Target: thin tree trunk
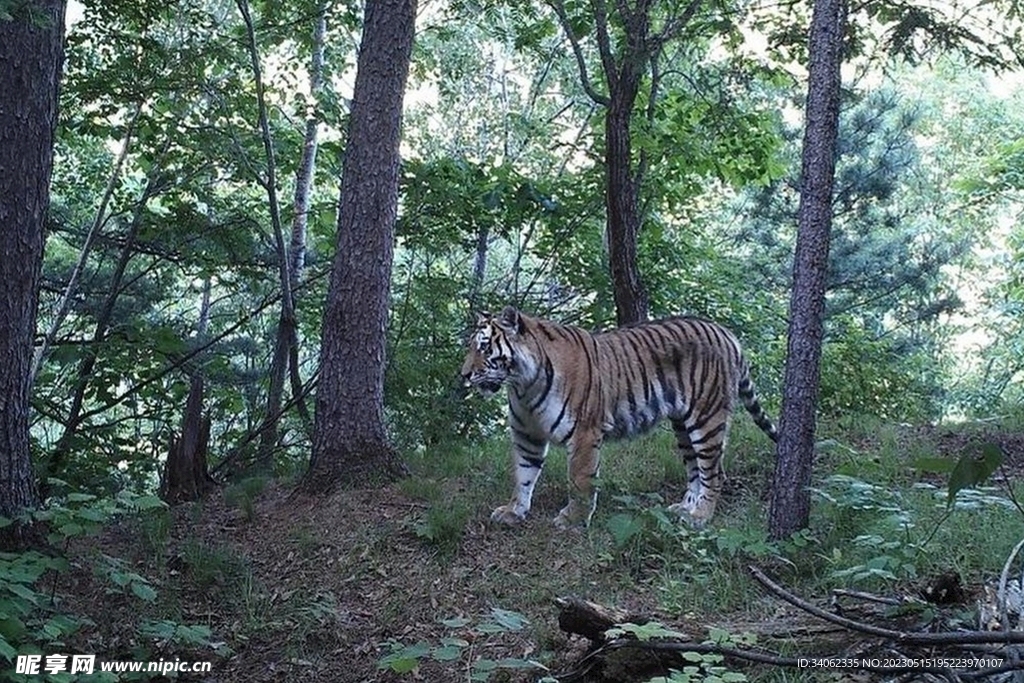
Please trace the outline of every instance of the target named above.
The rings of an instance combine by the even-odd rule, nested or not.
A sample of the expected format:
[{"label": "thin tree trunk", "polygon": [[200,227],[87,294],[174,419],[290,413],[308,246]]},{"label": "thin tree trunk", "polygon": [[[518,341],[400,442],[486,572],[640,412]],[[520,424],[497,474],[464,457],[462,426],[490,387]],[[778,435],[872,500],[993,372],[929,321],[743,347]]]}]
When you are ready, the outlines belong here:
[{"label": "thin tree trunk", "polygon": [[846,15],[845,0],[815,0],[809,39],[809,78],[802,157],[801,189],[788,336],[788,345],[777,459],[769,513],[769,531],[773,539],[781,539],[808,525],[810,510],[810,485],[813,461],[828,258],[832,216],[832,202],[840,96],[841,47]]},{"label": "thin tree trunk", "polygon": [[288,290],[289,296],[283,296],[271,366],[266,410],[260,428],[260,439],[257,462],[260,469],[269,469],[273,453],[279,437],[277,425],[281,415],[286,369],[291,368],[290,376],[293,395],[298,398],[299,413],[309,429],[311,425],[304,401],[298,365],[298,326],[294,293],[298,288],[305,262],[306,237],[318,146],[319,117],[316,108],[323,83],[325,35],[326,31],[326,9],[320,8],[314,30],[310,71],[310,88],[312,103],[306,119],[303,150],[296,176],[294,210],[288,252],[279,254],[280,259],[287,262],[287,271],[281,274],[288,279],[287,287],[282,286],[282,291]]},{"label": "thin tree trunk", "polygon": [[272,448],[277,439],[277,424],[283,392],[284,379],[288,361],[288,345],[294,334],[295,314],[288,247],[285,241],[276,184],[276,157],[270,128],[259,54],[257,48],[255,28],[251,14],[248,0],[235,0],[245,24],[247,33],[247,45],[256,90],[258,118],[266,161],[265,177],[259,178],[267,194],[273,234],[278,263],[279,280],[282,292],[280,313],[274,351],[271,361],[267,408],[259,429],[261,436],[258,461],[262,467],[269,467]]},{"label": "thin tree trunk", "polygon": [[324,83],[324,57],[326,38],[326,7],[320,7],[313,37],[310,70],[310,102],[305,125],[303,152],[297,172],[294,199],[295,214],[293,219],[289,252],[289,273],[292,291],[297,289],[305,266],[306,240],[308,221],[315,175],[315,164],[318,151],[318,142],[320,97]]},{"label": "thin tree trunk", "polygon": [[[32,351],[38,302],[38,292],[43,252],[45,223],[48,212],[60,78],[64,54],[63,43],[65,0],[38,0],[28,9],[13,6],[13,16],[0,20],[0,225],[4,226],[0,246],[0,284],[4,291],[0,299],[0,517],[14,519],[23,511],[38,506],[39,496],[31,461],[29,423]],[[30,526],[17,523],[0,527],[0,549],[14,549],[37,540]]]},{"label": "thin tree trunk", "polygon": [[390,479],[405,471],[387,439],[384,414],[385,333],[388,313],[399,174],[402,105],[414,34],[416,0],[367,0],[342,175],[341,197],[339,202],[337,247],[323,323],[320,372],[310,467],[302,485],[307,492],[326,493],[340,485],[356,486]]},{"label": "thin tree trunk", "polygon": [[[60,436],[49,459],[45,462],[44,475],[53,476],[60,472],[72,448],[74,440],[83,421],[84,398],[98,358],[100,348],[110,329],[117,300],[122,292],[122,284],[128,265],[135,253],[134,249],[142,221],[144,211],[150,199],[162,190],[153,172],[148,179],[143,193],[135,207],[122,250],[115,268],[108,293],[96,321],[92,342],[85,349],[77,370],[75,384],[71,393],[71,404]],[[164,152],[170,143],[165,143]]]},{"label": "thin tree trunk", "polygon": [[588,75],[585,59],[566,8],[561,0],[552,0],[552,6],[572,46],[584,89],[594,102],[605,107],[605,174],[606,240],[617,322],[622,325],[647,319],[649,312],[649,298],[640,276],[637,260],[638,240],[642,220],[639,191],[643,181],[644,165],[633,163],[631,120],[643,74],[668,35],[664,34],[652,39],[650,35],[650,0],[638,0],[632,8],[616,3],[616,11],[622,24],[622,47],[619,56],[614,53],[608,10],[604,2],[593,3],[596,40],[608,95],[603,95],[595,89]]},{"label": "thin tree trunk", "polygon": [[624,66],[622,75],[612,93],[605,120],[606,210],[606,230],[611,278],[618,326],[646,320],[649,314],[649,298],[640,276],[637,260],[641,216],[638,189],[641,178],[634,177],[632,157],[630,121],[638,90],[640,73]]},{"label": "thin tree trunk", "polygon": [[115,190],[121,179],[121,171],[131,145],[135,127],[142,113],[142,106],[138,105],[127,127],[121,149],[111,173],[92,224],[88,232],[77,261],[69,277],[52,319],[50,326],[34,353],[30,381],[34,382],[46,354],[67,314],[72,297],[77,287],[79,278],[95,241],[107,219],[107,208]]},{"label": "thin tree trunk", "polygon": [[478,227],[473,269],[468,300],[470,320],[475,320],[475,314],[479,312],[479,302],[486,274],[490,229],[490,224],[485,222]]}]

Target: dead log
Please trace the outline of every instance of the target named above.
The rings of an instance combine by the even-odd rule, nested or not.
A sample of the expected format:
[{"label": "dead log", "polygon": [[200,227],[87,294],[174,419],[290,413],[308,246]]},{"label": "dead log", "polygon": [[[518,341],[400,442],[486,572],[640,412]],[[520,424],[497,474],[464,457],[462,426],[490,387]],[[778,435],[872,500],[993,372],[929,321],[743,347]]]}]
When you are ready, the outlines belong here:
[{"label": "dead log", "polygon": [[560,629],[566,633],[583,636],[593,643],[601,643],[606,640],[605,632],[616,625],[628,622],[642,624],[650,622],[647,617],[632,616],[624,610],[605,606],[573,596],[555,598],[555,603],[559,608],[558,622]]},{"label": "dead log", "polygon": [[[564,632],[586,637],[591,645],[570,670],[559,673],[556,678],[564,683],[587,681],[591,683],[645,681],[674,669],[680,670],[702,660],[697,655],[721,655],[728,667],[755,665],[801,669],[814,666],[813,662],[844,662],[845,669],[890,677],[905,675],[927,680],[1001,681],[1003,676],[1024,670],[1024,662],[1017,657],[1012,645],[1024,643],[1024,633],[971,631],[935,632],[897,630],[855,620],[822,609],[794,595],[771,580],[755,567],[749,567],[751,575],[772,594],[825,624],[819,635],[828,632],[833,638],[837,630],[846,634],[845,647],[830,654],[801,652],[799,657],[782,656],[763,647],[755,647],[742,638],[711,639],[705,627],[683,626],[661,627],[650,619],[576,597],[560,598],[555,601],[559,608],[559,626]],[[983,652],[976,660],[976,666],[959,662],[971,662],[966,648],[979,645],[993,646],[1002,645],[1004,649]],[[788,643],[806,647],[809,643],[798,635],[815,629],[781,629],[789,631]],[[619,629],[609,638],[609,629],[629,623],[639,626],[649,623],[654,629]],[[870,602],[889,604],[891,600],[871,595]],[[726,633],[737,633],[736,629],[726,627]],[[851,594],[859,599],[868,599],[862,594]]]}]

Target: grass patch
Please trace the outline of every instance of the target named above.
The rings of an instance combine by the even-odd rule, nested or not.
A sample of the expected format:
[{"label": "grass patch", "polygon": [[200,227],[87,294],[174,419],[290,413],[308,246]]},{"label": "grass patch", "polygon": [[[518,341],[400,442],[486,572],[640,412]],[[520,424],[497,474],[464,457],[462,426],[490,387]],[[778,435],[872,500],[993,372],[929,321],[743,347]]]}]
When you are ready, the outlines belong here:
[{"label": "grass patch", "polygon": [[471,515],[470,507],[466,502],[456,499],[451,499],[443,501],[437,501],[428,507],[424,515],[413,523],[414,534],[428,546],[435,550],[443,557],[451,557],[458,549]]},{"label": "grass patch", "polygon": [[[665,428],[638,440],[604,445],[598,507],[589,529],[561,532],[550,521],[566,501],[566,456],[563,448],[552,448],[529,515],[521,525],[503,528],[487,521],[494,506],[507,502],[512,485],[506,435],[475,445],[421,451],[409,460],[413,476],[381,490],[340,491],[330,497],[274,507],[240,525],[239,513],[263,488],[238,485],[230,506],[194,506],[193,512],[152,519],[136,528],[139,546],[149,555],[168,545],[178,548],[173,567],[152,584],[160,596],[146,606],[146,618],[188,625],[207,623],[215,639],[246,655],[223,666],[237,668],[223,680],[249,680],[245,662],[276,661],[283,679],[334,680],[340,667],[355,680],[412,680],[398,670],[412,665],[422,679],[441,682],[465,680],[477,662],[537,661],[555,672],[566,670],[574,651],[559,627],[552,599],[571,594],[653,617],[674,629],[681,623],[711,625],[748,624],[777,618],[780,605],[749,577],[748,564],[763,566],[795,593],[816,601],[835,588],[852,588],[890,595],[915,595],[931,576],[953,570],[970,589],[997,576],[1008,551],[1024,534],[1024,518],[1001,481],[960,493],[952,510],[947,505],[946,477],[914,466],[922,457],[957,457],[993,431],[899,427],[867,421],[857,427],[829,425],[816,460],[811,528],[785,543],[766,540],[767,503],[774,467],[773,446],[747,418],[737,415],[726,452],[726,490],[708,529],[694,530],[676,520],[666,509],[681,498],[686,481],[671,432]],[[130,565],[112,565],[113,587],[122,603],[146,592]],[[489,614],[522,614],[522,627],[492,634]],[[518,668],[495,673],[491,680],[518,680]],[[171,518],[188,530],[175,547]],[[800,642],[792,654],[807,654],[815,644]],[[752,680],[767,680],[763,670],[746,671]],[[784,680],[811,680],[789,671]],[[1024,485],[1012,493],[1024,500]],[[1006,464],[1017,472],[1024,462]]]},{"label": "grass patch", "polygon": [[226,597],[234,596],[243,588],[245,578],[250,574],[247,560],[235,550],[224,546],[210,544],[192,539],[184,545],[181,555],[189,578],[199,590],[213,592]]},{"label": "grass patch", "polygon": [[224,493],[225,503],[231,507],[239,509],[246,520],[251,522],[255,516],[255,502],[270,482],[269,476],[258,475],[245,478],[225,488]]}]

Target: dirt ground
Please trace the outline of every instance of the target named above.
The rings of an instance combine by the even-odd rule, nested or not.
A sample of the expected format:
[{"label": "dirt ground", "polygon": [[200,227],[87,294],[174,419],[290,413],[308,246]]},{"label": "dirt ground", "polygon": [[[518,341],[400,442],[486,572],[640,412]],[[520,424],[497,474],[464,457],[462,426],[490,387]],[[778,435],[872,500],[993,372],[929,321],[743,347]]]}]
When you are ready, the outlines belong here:
[{"label": "dirt ground", "polygon": [[[470,663],[481,658],[545,661],[553,674],[568,669],[582,653],[586,643],[559,631],[554,598],[573,594],[604,601],[631,612],[681,624],[689,615],[659,614],[659,595],[623,572],[586,532],[557,533],[548,521],[561,504],[561,488],[550,485],[537,491],[536,514],[519,528],[500,528],[487,523],[488,508],[472,509],[460,535],[448,550],[424,537],[422,526],[429,505],[403,494],[401,487],[340,492],[326,499],[294,498],[290,488],[272,485],[257,498],[249,510],[227,504],[219,490],[200,506],[180,506],[169,514],[174,523],[161,534],[134,522],[120,524],[71,548],[72,571],[59,577],[53,586],[65,609],[91,619],[96,625],[82,630],[70,644],[77,652],[94,652],[105,659],[129,659],[140,651],[135,630],[141,616],[210,627],[212,644],[230,647],[216,655],[210,645],[148,641],[148,658],[213,660],[213,672],[197,679],[214,683],[274,681],[349,682],[408,680],[438,682],[470,680]],[[419,670],[403,675],[380,670],[377,662],[390,651],[389,642],[441,644],[446,637],[457,639],[461,664],[438,664],[425,656]],[[994,441],[1004,449],[1010,476],[1024,474],[1024,434],[931,433],[947,454],[958,454],[975,443]],[[148,579],[160,597],[151,605],[112,587],[92,569],[99,554],[122,559],[125,566]],[[531,623],[524,629],[483,635],[473,629],[496,608],[522,613]],[[489,680],[536,680],[543,672],[497,673]],[[750,597],[780,621],[788,614],[764,596]],[[460,496],[459,482],[446,482],[451,497]]]},{"label": "dirt ground", "polygon": [[[209,625],[213,642],[225,642],[234,654],[219,657],[206,647],[187,648],[169,642],[157,647],[157,657],[213,660],[213,673],[199,679],[210,682],[309,681],[468,680],[463,672],[452,678],[452,664],[435,665],[428,656],[419,672],[402,676],[378,669],[378,660],[389,652],[388,641],[439,643],[448,636],[471,641],[465,659],[488,658],[548,659],[547,652],[559,651],[569,662],[577,651],[558,630],[554,598],[564,594],[614,594],[627,585],[612,572],[602,572],[588,554],[591,545],[582,533],[558,534],[539,516],[514,529],[492,527],[481,509],[468,520],[455,550],[443,552],[415,532],[428,506],[403,495],[397,485],[381,489],[339,492],[327,499],[292,498],[290,489],[272,487],[259,496],[250,516],[227,504],[217,492],[199,507],[173,510],[174,525],[163,549],[146,549],[137,524],[123,524],[71,550],[80,560],[70,574],[58,580],[57,592],[65,597],[65,607],[97,624],[82,631],[76,651],[95,652],[105,659],[129,659],[139,644],[132,635],[141,613],[190,625]],[[88,570],[87,558],[98,553],[120,558],[150,581],[160,596],[152,606],[110,589],[109,583]],[[529,615],[540,607],[538,621],[521,630],[480,636],[472,631],[496,607]],[[624,604],[651,611],[643,596],[622,595]],[[448,628],[440,620],[461,618],[469,622],[465,628]]]}]

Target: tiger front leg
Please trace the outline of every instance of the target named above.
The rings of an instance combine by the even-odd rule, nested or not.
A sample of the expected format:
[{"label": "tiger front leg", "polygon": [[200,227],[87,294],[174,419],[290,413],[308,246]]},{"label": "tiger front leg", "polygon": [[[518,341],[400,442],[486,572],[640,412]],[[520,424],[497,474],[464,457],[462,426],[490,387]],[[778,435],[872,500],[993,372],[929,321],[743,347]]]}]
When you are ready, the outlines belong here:
[{"label": "tiger front leg", "polygon": [[597,493],[595,481],[599,475],[600,463],[600,437],[584,434],[569,444],[568,455],[569,502],[559,513],[553,521],[556,527],[563,530],[580,525],[584,527],[588,526],[596,507]]},{"label": "tiger front leg", "polygon": [[510,525],[518,524],[524,520],[531,506],[533,492],[542,471],[548,447],[547,440],[534,438],[528,434],[512,431],[512,461],[514,486],[512,499],[508,504],[497,507],[491,514],[491,520],[500,523]]}]

